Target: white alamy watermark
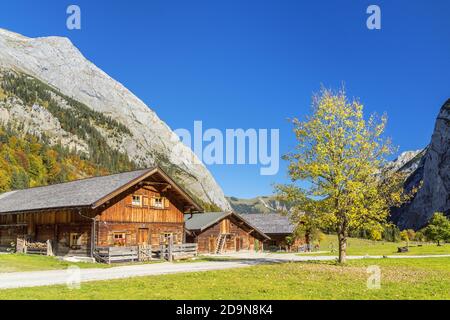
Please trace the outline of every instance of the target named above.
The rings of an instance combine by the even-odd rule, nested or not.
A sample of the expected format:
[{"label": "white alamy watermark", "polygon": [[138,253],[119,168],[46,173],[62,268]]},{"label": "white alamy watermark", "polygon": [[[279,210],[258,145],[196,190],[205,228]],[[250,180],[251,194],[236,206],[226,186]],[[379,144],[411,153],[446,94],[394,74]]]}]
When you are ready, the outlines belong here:
[{"label": "white alamy watermark", "polygon": [[77,266],[72,265],[67,268],[66,273],[67,274],[66,283],[67,288],[71,290],[78,289],[80,289],[81,285],[81,269]]},{"label": "white alamy watermark", "polygon": [[81,28],[81,10],[79,6],[77,5],[69,5],[66,10],[66,13],[70,16],[68,16],[66,21],[66,25],[69,30],[80,30]]},{"label": "white alamy watermark", "polygon": [[366,271],[369,275],[368,279],[367,280],[367,288],[371,290],[378,289],[382,288],[381,287],[381,270],[379,266],[375,265],[372,265],[367,267]]},{"label": "white alamy watermark", "polygon": [[381,10],[379,6],[377,5],[371,5],[367,7],[366,13],[371,15],[367,18],[366,25],[369,30],[380,30],[381,28]]},{"label": "white alamy watermark", "polygon": [[211,128],[204,130],[202,121],[194,121],[193,135],[188,129],[178,129],[174,130],[176,135],[172,139],[181,141],[186,146],[193,151],[197,159],[189,157],[189,152],[182,146],[178,144],[172,151],[171,160],[177,164],[181,164],[184,160],[194,164],[200,161],[207,165],[260,165],[260,175],[274,175],[278,173],[280,156],[279,145],[279,129],[227,129],[223,132],[215,128]]}]

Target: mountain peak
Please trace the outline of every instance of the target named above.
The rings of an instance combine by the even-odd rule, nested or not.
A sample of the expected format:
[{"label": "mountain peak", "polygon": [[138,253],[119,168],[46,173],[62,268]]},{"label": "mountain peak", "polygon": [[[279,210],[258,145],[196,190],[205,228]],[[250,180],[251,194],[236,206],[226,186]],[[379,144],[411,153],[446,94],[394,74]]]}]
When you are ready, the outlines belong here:
[{"label": "mountain peak", "polygon": [[174,133],[148,106],[125,87],[85,58],[69,39],[55,36],[35,38],[29,38],[4,29],[0,29],[0,68],[17,70],[33,77],[56,89],[66,96],[82,103],[94,111],[112,119],[130,130],[131,134],[122,136],[110,142],[117,150],[125,153],[140,166],[146,167],[158,164],[167,170],[175,172],[179,175],[178,180],[181,184],[188,185],[194,195],[206,203],[212,203],[223,209],[231,209],[221,189],[205,166],[200,162],[193,152],[177,139]]}]

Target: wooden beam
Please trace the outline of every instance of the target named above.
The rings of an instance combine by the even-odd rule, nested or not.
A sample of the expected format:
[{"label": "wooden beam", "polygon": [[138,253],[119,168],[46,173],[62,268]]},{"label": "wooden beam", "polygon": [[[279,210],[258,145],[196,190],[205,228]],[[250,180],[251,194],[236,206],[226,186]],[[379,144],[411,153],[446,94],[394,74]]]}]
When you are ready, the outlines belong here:
[{"label": "wooden beam", "polygon": [[157,189],[151,186],[147,187],[143,187],[144,190],[155,192],[159,192]]},{"label": "wooden beam", "polygon": [[10,224],[0,225],[0,227],[24,227],[28,225],[29,224],[24,223],[21,223],[17,224]]},{"label": "wooden beam", "polygon": [[140,182],[144,185],[155,186],[170,186],[170,184],[165,182],[161,182],[145,181]]}]

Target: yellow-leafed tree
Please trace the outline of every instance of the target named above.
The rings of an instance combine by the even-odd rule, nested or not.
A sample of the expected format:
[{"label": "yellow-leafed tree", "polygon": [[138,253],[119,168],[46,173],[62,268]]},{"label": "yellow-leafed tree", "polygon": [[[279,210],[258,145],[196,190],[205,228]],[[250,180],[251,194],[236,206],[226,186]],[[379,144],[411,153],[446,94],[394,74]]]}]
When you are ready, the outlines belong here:
[{"label": "yellow-leafed tree", "polygon": [[402,186],[403,177],[399,174],[384,169],[387,156],[393,152],[390,140],[383,137],[386,124],[386,116],[379,118],[372,116],[366,120],[363,114],[363,105],[357,100],[348,101],[344,91],[335,92],[323,88],[319,95],[313,97],[312,114],[302,121],[296,118],[292,120],[294,131],[298,144],[294,151],[283,157],[289,161],[288,172],[293,184],[277,186],[279,198],[294,204],[291,216],[299,226],[314,225],[337,233],[339,246],[339,262],[346,262],[347,239],[351,231],[363,229],[376,232],[386,223],[390,208],[399,205],[408,199],[408,195],[404,194]]}]

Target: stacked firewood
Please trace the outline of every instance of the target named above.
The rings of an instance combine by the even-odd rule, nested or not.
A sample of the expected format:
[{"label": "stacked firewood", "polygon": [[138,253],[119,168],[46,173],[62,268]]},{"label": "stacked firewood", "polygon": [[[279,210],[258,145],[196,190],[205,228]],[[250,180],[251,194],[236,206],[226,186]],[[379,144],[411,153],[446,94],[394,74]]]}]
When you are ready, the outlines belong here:
[{"label": "stacked firewood", "polygon": [[34,242],[32,243],[27,243],[27,247],[28,249],[37,250],[46,250],[47,248],[47,243],[43,242]]}]

